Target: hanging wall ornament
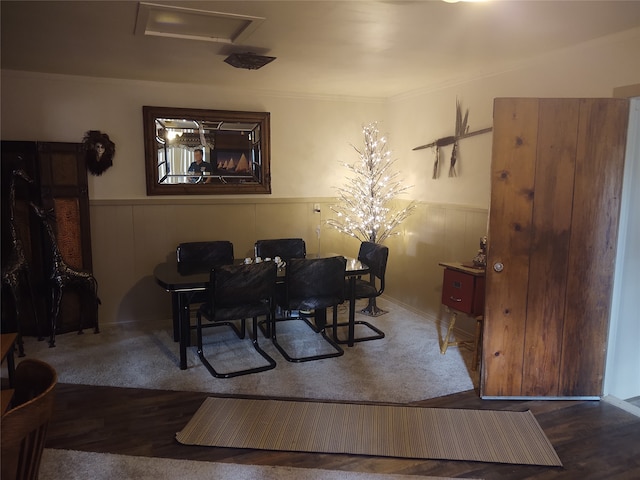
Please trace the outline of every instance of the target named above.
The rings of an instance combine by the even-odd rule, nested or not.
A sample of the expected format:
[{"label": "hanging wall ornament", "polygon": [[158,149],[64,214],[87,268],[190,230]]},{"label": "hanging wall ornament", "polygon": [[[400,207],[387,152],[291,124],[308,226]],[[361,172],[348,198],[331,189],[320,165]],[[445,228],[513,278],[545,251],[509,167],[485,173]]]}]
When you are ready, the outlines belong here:
[{"label": "hanging wall ornament", "polygon": [[460,102],[456,99],[456,116],[455,135],[440,138],[433,142],[413,148],[414,151],[429,148],[435,148],[435,157],[432,178],[437,179],[440,174],[441,148],[453,145],[450,162],[449,173],[449,177],[457,177],[456,164],[459,158],[459,140],[473,136],[478,135],[492,131],[492,127],[485,128],[474,132],[469,132],[468,119],[469,111],[467,109],[463,117]]},{"label": "hanging wall ornament", "polygon": [[83,144],[85,152],[85,160],[87,168],[93,175],[99,176],[113,164],[113,157],[115,154],[115,144],[110,140],[108,135],[96,130],[87,131],[83,139]]}]

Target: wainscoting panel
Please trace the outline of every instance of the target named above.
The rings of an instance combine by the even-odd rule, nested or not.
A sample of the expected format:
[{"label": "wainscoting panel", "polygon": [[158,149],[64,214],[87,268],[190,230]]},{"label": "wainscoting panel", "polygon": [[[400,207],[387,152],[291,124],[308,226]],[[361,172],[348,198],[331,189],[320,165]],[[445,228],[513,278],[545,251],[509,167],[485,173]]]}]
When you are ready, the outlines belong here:
[{"label": "wainscoting panel", "polygon": [[[164,321],[171,317],[170,296],[156,285],[153,276],[153,266],[174,255],[179,242],[226,239],[233,241],[236,258],[253,255],[253,244],[257,238],[302,237],[310,254],[342,253],[351,256],[357,256],[359,241],[327,227],[324,222],[333,215],[329,207],[334,200],[329,198],[281,199],[215,199],[146,199],[91,202],[92,247],[94,254],[94,274],[98,280],[101,300],[100,322],[126,322],[152,318]],[[399,235],[391,237],[386,243],[390,249],[385,297],[415,312],[434,317],[441,314],[440,295],[442,284],[442,267],[437,266],[440,261],[470,261],[476,253],[480,237],[486,233],[487,209],[450,205],[421,203],[401,227]],[[313,205],[320,204],[321,213],[313,212]],[[316,230],[319,224],[320,230],[319,238]]]}]

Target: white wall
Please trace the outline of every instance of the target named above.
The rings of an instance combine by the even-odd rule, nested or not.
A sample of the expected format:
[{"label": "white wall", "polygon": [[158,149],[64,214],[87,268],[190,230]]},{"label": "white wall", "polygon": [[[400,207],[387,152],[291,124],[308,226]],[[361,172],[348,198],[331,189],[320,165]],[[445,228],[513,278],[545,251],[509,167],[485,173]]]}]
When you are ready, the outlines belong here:
[{"label": "white wall", "polygon": [[[469,109],[469,123],[471,132],[492,125],[493,98],[499,97],[611,97],[615,87],[640,84],[640,28],[559,52],[504,72],[457,85],[407,94],[390,99],[387,112],[387,128],[392,132],[391,145],[398,153],[398,165],[416,187],[413,192],[416,198],[429,203],[459,204],[489,209],[490,199],[491,133],[460,141],[459,177],[449,178],[445,168],[437,180],[430,179],[434,157],[432,149],[412,151],[414,147],[454,134],[456,98],[461,101],[463,111]],[[627,158],[627,165],[625,187],[628,202],[627,211],[621,220],[621,240],[627,246],[618,257],[604,393],[623,399],[640,395],[640,323],[638,319],[637,299],[640,295],[640,284],[637,279],[640,268],[640,229],[637,208],[640,202],[640,147],[636,146],[635,157]],[[427,231],[417,240],[426,247],[431,246],[439,240]],[[447,167],[450,151],[448,147],[445,151]],[[412,252],[409,248],[404,254],[411,256]],[[629,205],[635,205],[635,210],[631,211]],[[412,259],[403,259],[408,265]],[[636,131],[640,126],[637,119]],[[406,232],[414,238],[413,232]]]},{"label": "white wall", "polygon": [[[114,166],[101,177],[90,177],[90,199],[128,199],[145,197],[141,106],[148,105],[219,109],[270,111],[272,124],[272,155],[273,197],[335,197],[334,186],[342,184],[344,173],[338,161],[352,161],[357,157],[350,144],[362,145],[362,124],[379,120],[381,132],[389,135],[389,145],[406,182],[414,186],[409,196],[430,203],[448,203],[488,208],[490,190],[489,177],[491,133],[460,141],[459,178],[448,178],[446,167],[438,180],[431,180],[433,157],[432,149],[411,151],[415,147],[454,133],[456,97],[470,111],[469,124],[472,131],[492,125],[493,98],[513,96],[553,97],[610,97],[614,87],[640,83],[640,62],[634,61],[640,48],[640,27],[623,33],[549,55],[523,65],[516,65],[510,70],[450,86],[402,95],[386,100],[365,98],[277,96],[203,86],[38,74],[3,70],[0,84],[2,91],[0,135],[3,140],[80,141],[87,130],[100,130],[109,134],[116,144]],[[448,163],[450,148],[442,149]]]},{"label": "white wall", "polygon": [[[100,130],[109,134],[116,144],[117,150],[113,167],[102,176],[90,178],[90,198],[94,200],[145,199],[141,106],[147,105],[221,109],[270,111],[272,115],[272,155],[273,193],[270,197],[331,197],[335,195],[334,187],[343,183],[344,172],[337,161],[353,161],[356,155],[349,144],[362,144],[361,125],[379,120],[381,132],[389,134],[389,145],[406,182],[414,186],[409,196],[429,204],[462,205],[483,209],[489,207],[491,134],[461,140],[460,145],[459,177],[449,179],[446,167],[438,180],[431,180],[432,155],[429,150],[411,151],[415,147],[454,133],[456,97],[470,113],[469,122],[472,131],[492,124],[493,99],[497,97],[610,97],[615,87],[640,83],[640,32],[639,28],[545,57],[524,65],[515,65],[510,70],[440,88],[410,93],[386,100],[339,98],[313,98],[256,95],[251,92],[215,89],[201,86],[126,81],[2,71],[1,135],[2,140],[28,140],[80,142],[86,130]],[[407,248],[394,252],[400,264],[415,265],[415,244],[430,250],[442,244],[444,240],[433,233],[417,229],[405,232]],[[607,375],[626,363],[637,368],[637,351],[634,357],[610,358]],[[620,311],[637,324],[629,304],[638,296],[623,292]],[[640,336],[637,330],[623,333],[624,343],[636,351]],[[629,380],[629,376],[607,382],[610,393]],[[445,223],[460,221],[444,216],[437,221]],[[612,328],[617,328],[618,318],[612,318]],[[639,182],[636,174],[632,183],[636,189]],[[423,285],[416,284],[416,296]],[[438,269],[437,264],[424,267]],[[469,259],[476,253],[469,250]]]},{"label": "white wall", "polygon": [[448,203],[488,208],[490,197],[491,134],[464,139],[459,144],[458,177],[451,178],[447,176],[451,146],[443,149],[446,161],[439,179],[431,180],[434,155],[433,149],[411,151],[415,147],[454,134],[456,99],[460,100],[463,112],[468,108],[470,132],[492,126],[493,100],[498,97],[611,97],[615,87],[640,83],[640,62],[637,57],[640,50],[640,27],[623,33],[549,55],[523,65],[514,65],[513,69],[455,85],[402,95],[389,100],[386,128],[391,132],[390,144],[396,153],[398,164],[408,182],[416,186],[413,193],[417,199],[427,202]]},{"label": "white wall", "polygon": [[250,92],[201,86],[38,74],[3,70],[1,79],[2,97],[1,139],[6,140],[23,140],[81,142],[86,130],[99,130],[109,135],[116,145],[113,167],[99,177],[89,176],[89,199],[133,199],[146,197],[142,111],[142,105],[228,110],[271,111],[271,145],[272,197],[308,197],[335,196],[334,185],[338,184],[344,175],[338,161],[350,161],[357,158],[350,144],[360,142],[362,124],[381,119],[384,105],[383,100],[362,98],[309,98],[257,95]]}]

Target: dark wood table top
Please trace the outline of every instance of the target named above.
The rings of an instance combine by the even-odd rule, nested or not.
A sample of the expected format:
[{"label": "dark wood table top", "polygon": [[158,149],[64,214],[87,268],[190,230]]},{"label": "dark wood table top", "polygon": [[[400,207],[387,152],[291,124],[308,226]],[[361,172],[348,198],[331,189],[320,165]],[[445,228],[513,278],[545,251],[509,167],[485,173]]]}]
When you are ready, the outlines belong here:
[{"label": "dark wood table top", "polygon": [[439,265],[447,268],[476,276],[485,276],[485,267],[478,267],[474,266],[472,262],[467,263],[455,262],[440,262]]},{"label": "dark wood table top", "polygon": [[[12,355],[15,342],[17,338],[17,333],[4,333],[0,335],[1,355],[1,361],[4,361],[6,357],[10,354]],[[10,405],[14,391],[12,388],[0,390],[0,413],[4,414]],[[14,367],[12,358],[11,356],[8,367],[10,369]],[[13,376],[13,372],[9,371],[9,378],[11,382]]]},{"label": "dark wood table top", "polygon": [[2,389],[0,392],[0,414],[4,414],[7,411],[12,399],[13,399],[14,389]]},{"label": "dark wood table top", "polygon": [[[185,292],[203,290],[207,288],[210,278],[210,271],[192,272],[185,274],[179,273],[177,267],[177,259],[171,259],[157,265],[154,269],[154,276],[158,284],[167,291],[176,292]],[[369,272],[369,267],[358,260],[354,258],[345,257],[347,261],[346,266],[346,275],[348,276],[365,274]],[[237,259],[233,262],[239,264],[244,263],[244,259]],[[325,257],[335,256],[332,253],[324,256]],[[278,275],[285,275],[283,269]]]},{"label": "dark wood table top", "polygon": [[17,337],[17,333],[4,333],[0,335],[1,339],[0,343],[1,345],[1,359],[3,362],[9,352],[14,346]]}]

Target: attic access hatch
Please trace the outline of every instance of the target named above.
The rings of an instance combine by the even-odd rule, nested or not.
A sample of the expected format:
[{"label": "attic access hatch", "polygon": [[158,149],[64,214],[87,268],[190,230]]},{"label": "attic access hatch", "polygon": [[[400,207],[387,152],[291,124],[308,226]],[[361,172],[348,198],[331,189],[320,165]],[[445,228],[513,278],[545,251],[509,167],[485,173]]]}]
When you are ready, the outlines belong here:
[{"label": "attic access hatch", "polygon": [[138,8],[135,31],[136,35],[146,35],[206,41],[227,44],[235,44],[246,40],[261,24],[266,18],[188,8],[177,6],[140,2]]}]

